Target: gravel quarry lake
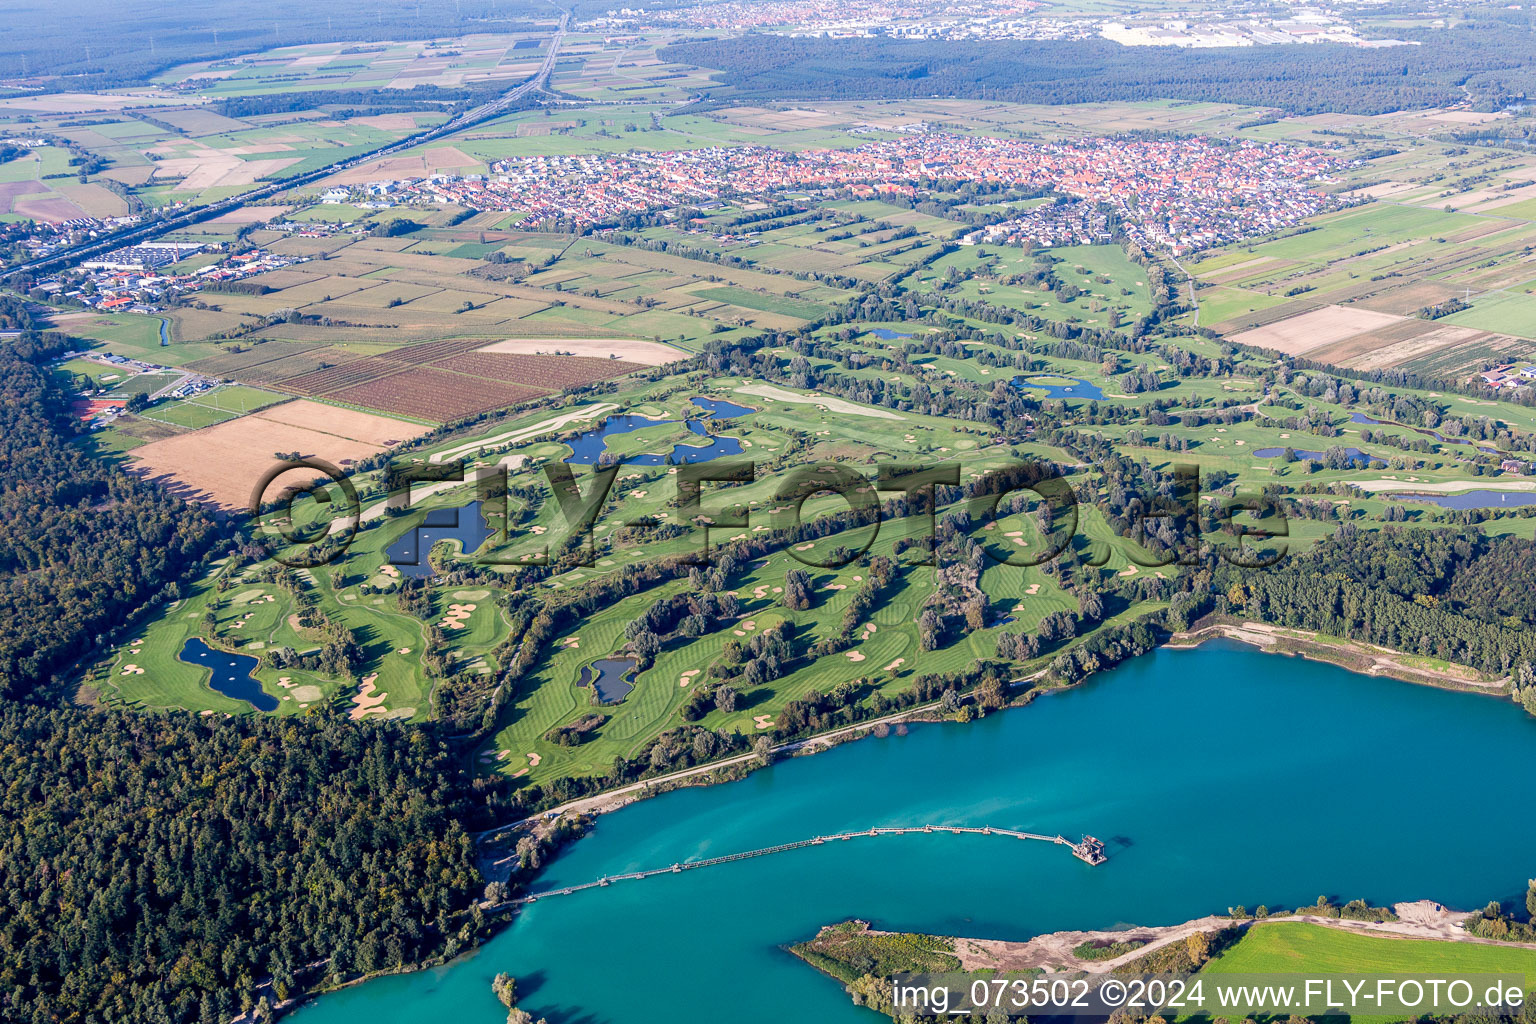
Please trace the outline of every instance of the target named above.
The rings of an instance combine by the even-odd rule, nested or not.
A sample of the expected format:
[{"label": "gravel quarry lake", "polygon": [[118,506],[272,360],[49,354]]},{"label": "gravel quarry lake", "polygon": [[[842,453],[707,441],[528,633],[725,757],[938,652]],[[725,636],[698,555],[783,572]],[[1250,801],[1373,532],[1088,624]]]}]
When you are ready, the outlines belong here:
[{"label": "gravel quarry lake", "polygon": [[[318,999],[292,1017],[301,1024],[394,1024],[451,1018],[470,1024],[499,1024],[507,1016],[489,987],[497,971],[517,977],[520,1006],[556,1024],[777,1024],[855,1024],[882,1019],[852,1005],[840,986],[783,950],[829,923],[860,917],[880,928],[1016,940],[1058,930],[1173,924],[1238,905],[1299,906],[1327,896],[1376,903],[1429,899],[1468,909],[1524,892],[1536,820],[1523,813],[1536,721],[1507,700],[1358,675],[1327,664],[1267,654],[1226,640],[1189,650],[1158,649],[1077,687],[968,725],[926,725],[777,764],[737,783],[674,792],[607,815],[533,884],[537,890],[846,830],[913,824],[983,825],[1106,840],[1109,862],[1090,868],[1059,846],[968,834],[886,836],[826,845],[580,892],[532,904],[482,949],[441,968],[370,981]],[[1486,829],[1498,829],[1502,842],[1475,844]]]}]

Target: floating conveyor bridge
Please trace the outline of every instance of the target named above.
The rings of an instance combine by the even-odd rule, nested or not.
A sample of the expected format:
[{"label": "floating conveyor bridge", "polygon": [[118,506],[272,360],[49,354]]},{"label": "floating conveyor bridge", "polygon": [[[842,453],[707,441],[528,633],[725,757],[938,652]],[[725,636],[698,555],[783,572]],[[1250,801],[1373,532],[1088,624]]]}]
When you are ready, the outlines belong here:
[{"label": "floating conveyor bridge", "polygon": [[939,833],[984,835],[1015,839],[1040,841],[1068,847],[1074,856],[1091,865],[1101,864],[1107,859],[1102,842],[1089,835],[1075,843],[1061,835],[1046,835],[995,827],[969,827],[942,825],[922,825],[899,827],[878,827],[857,831],[837,833],[695,861],[678,862],[666,867],[606,876],[592,882],[535,892],[508,901],[501,906],[523,905],[592,888],[608,886],[616,882],[642,879],[656,875],[682,872],[834,842],[882,836]]}]

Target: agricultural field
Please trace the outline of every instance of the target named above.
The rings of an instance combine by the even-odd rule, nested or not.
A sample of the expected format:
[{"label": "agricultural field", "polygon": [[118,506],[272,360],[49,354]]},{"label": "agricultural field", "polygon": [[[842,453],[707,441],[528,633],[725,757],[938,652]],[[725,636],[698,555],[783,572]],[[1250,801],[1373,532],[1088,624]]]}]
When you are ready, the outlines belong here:
[{"label": "agricultural field", "polygon": [[191,397],[158,403],[140,414],[143,419],[194,429],[225,422],[288,400],[287,395],[262,389],[236,385],[223,385]]},{"label": "agricultural field", "polygon": [[231,509],[249,509],[254,486],[279,459],[277,453],[296,452],[305,457],[317,457],[337,466],[345,466],[427,431],[423,425],[301,399],[268,406],[257,411],[135,447],[131,453],[130,470],[164,483],[171,491]]},{"label": "agricultural field", "polygon": [[69,151],[59,146],[45,146],[30,151],[25,155],[0,164],[0,220],[34,220],[53,223],[84,217],[105,218],[123,216],[131,212],[129,204],[114,192],[98,184],[79,181],[71,169]]},{"label": "agricultural field", "polygon": [[[1401,368],[1432,376],[1465,376],[1492,364],[1527,360],[1536,354],[1536,310],[1529,291],[1536,276],[1536,209],[1530,203],[1536,160],[1504,150],[1457,147],[1442,137],[1425,134],[1427,114],[1416,112],[1372,121],[1371,140],[1389,142],[1395,151],[1357,164],[1342,176],[1339,195],[1359,205],[1313,220],[1305,229],[1207,251],[1184,264],[1194,278],[1200,323],[1240,342],[1360,370]],[[1266,136],[1308,141],[1299,131],[1309,119],[1291,119],[1258,131]],[[1449,120],[1431,127],[1443,133],[1461,122]],[[1339,117],[1328,131],[1340,132]],[[1313,133],[1314,144],[1329,137]]]},{"label": "agricultural field", "polygon": [[[147,90],[94,110],[64,108],[38,98],[39,107],[0,106],[0,124],[6,131],[42,135],[59,144],[40,147],[0,165],[0,218],[57,223],[75,219],[123,217],[178,203],[204,203],[238,195],[264,181],[306,172],[385,144],[441,121],[444,115],[434,112],[350,116],[346,110],[324,106],[283,117],[281,124],[266,124],[263,114],[245,118],[221,114],[196,95]],[[218,237],[222,225],[212,224],[205,229]],[[82,176],[79,164],[92,161]]]},{"label": "agricultural field", "polygon": [[409,88],[419,85],[459,87],[525,79],[535,72],[546,53],[547,32],[473,35],[451,40],[361,44],[323,43],[285,47],[213,61],[196,62],[171,68],[154,80],[158,83],[214,98],[323,90]]},{"label": "agricultural field", "polygon": [[1217,956],[1203,969],[1205,974],[1256,974],[1303,971],[1325,974],[1385,974],[1411,976],[1490,974],[1524,974],[1528,991],[1536,989],[1536,950],[1515,946],[1411,939],[1364,934],[1310,923],[1277,921],[1255,925],[1246,931],[1240,940]]}]

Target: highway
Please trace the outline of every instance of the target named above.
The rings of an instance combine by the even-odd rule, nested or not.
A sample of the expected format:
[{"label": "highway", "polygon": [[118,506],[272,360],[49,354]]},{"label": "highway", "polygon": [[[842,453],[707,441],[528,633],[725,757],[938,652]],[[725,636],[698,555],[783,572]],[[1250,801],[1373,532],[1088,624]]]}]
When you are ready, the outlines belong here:
[{"label": "highway", "polygon": [[263,185],[259,188],[170,217],[139,225],[17,265],[0,273],[0,282],[22,275],[63,269],[105,252],[133,244],[228,213],[246,205],[442,138],[503,114],[516,103],[538,92],[545,91],[571,18],[570,12],[563,11],[559,25],[551,39],[548,55],[535,75],[497,99],[460,114],[441,125],[411,135],[372,151],[320,169]]}]

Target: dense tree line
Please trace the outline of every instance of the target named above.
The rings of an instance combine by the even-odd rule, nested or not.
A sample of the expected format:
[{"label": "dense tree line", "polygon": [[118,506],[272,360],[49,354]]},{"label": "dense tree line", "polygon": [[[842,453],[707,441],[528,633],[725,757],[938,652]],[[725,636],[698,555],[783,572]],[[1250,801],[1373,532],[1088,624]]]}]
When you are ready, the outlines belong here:
[{"label": "dense tree line", "polygon": [[1396,650],[1466,665],[1495,677],[1510,673],[1522,662],[1536,663],[1536,636],[1529,627],[1536,618],[1536,604],[1525,582],[1536,568],[1536,543],[1514,538],[1492,539],[1459,531],[1412,529],[1389,525],[1379,531],[1367,531],[1345,522],[1329,539],[1260,572],[1222,564],[1190,576],[1191,593],[1178,595],[1170,612],[1170,626],[1180,630],[1206,611],[1235,614],[1281,625],[1364,641]]},{"label": "dense tree line", "polygon": [[[21,697],[48,683],[53,674],[103,642],[105,634],[146,603],[177,597],[179,580],[196,567],[219,537],[213,521],[204,510],[93,458],[75,443],[79,427],[70,414],[70,396],[44,363],[69,346],[63,335],[27,333],[0,344],[0,697]],[[20,302],[0,301],[0,319],[28,320]]]},{"label": "dense tree line", "polygon": [[1044,104],[1177,99],[1281,108],[1291,114],[1334,112],[1370,114],[1456,103],[1470,96],[1481,109],[1496,109],[1536,92],[1536,71],[1529,64],[1530,31],[1528,13],[1478,11],[1449,30],[1399,32],[1420,46],[1368,49],[1328,44],[1187,50],[1170,47],[1124,47],[1109,41],[980,41],[798,38],[757,34],[672,45],[661,50],[662,59],[726,70],[719,76],[732,100],[761,97],[780,102],[790,98],[845,99],[945,97]]},{"label": "dense tree line", "polygon": [[459,758],[426,730],[393,723],[354,723],[340,718],[202,717],[180,713],[56,710],[0,701],[0,885],[7,910],[0,918],[0,1017],[11,1022],[71,1020],[147,1024],[223,1022],[261,1000],[279,1001],[321,981],[410,965],[463,950],[484,930],[473,902],[483,887],[463,820],[487,803],[458,767]]},{"label": "dense tree line", "polygon": [[[272,0],[258,9],[223,0],[199,8],[197,18],[188,18],[185,11],[139,2],[104,7],[89,0],[59,0],[29,9],[25,18],[18,18],[5,54],[0,56],[0,72],[7,76],[59,76],[44,88],[90,91],[135,84],[175,64],[284,46],[352,40],[428,39],[482,32],[540,31],[542,27],[489,0],[463,0],[451,5],[384,6],[353,0],[335,0],[323,6],[298,0]],[[363,45],[342,51],[344,55],[357,54],[359,64],[380,54],[384,47]],[[82,25],[90,27],[90,46],[79,46]]]}]

